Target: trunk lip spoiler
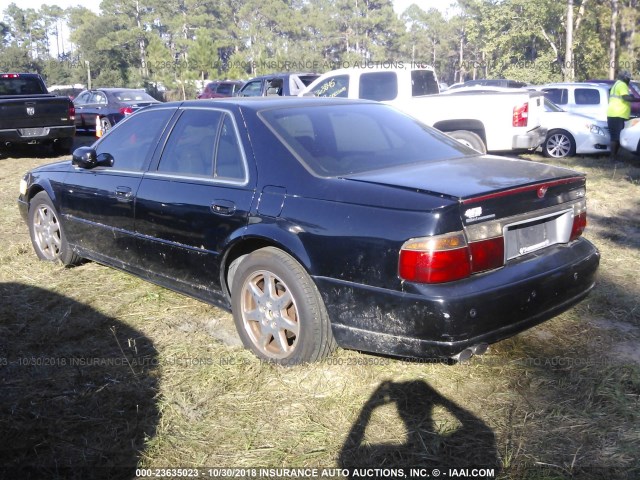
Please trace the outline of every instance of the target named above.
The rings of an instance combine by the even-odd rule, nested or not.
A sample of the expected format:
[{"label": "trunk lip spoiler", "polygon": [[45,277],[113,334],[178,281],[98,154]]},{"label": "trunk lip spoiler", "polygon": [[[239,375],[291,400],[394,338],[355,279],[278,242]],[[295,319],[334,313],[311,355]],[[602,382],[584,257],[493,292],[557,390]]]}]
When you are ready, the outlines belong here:
[{"label": "trunk lip spoiler", "polygon": [[546,190],[552,187],[573,183],[578,183],[585,184],[586,180],[586,177],[582,175],[548,181],[543,181],[528,185],[511,188],[504,190],[481,195],[460,200],[460,203],[465,205],[516,194],[531,191],[535,191],[544,189],[545,194]]}]

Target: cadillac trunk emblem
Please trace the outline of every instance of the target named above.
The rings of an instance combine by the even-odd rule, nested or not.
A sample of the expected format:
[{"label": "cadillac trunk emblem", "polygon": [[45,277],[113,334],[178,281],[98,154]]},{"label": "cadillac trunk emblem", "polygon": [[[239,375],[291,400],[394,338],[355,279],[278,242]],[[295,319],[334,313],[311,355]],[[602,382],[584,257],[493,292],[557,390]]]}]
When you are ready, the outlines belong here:
[{"label": "cadillac trunk emblem", "polygon": [[35,107],[26,107],[26,111],[27,115],[32,116],[35,114]]},{"label": "cadillac trunk emblem", "polygon": [[544,198],[548,189],[548,187],[540,187],[537,191],[537,195],[540,199]]}]

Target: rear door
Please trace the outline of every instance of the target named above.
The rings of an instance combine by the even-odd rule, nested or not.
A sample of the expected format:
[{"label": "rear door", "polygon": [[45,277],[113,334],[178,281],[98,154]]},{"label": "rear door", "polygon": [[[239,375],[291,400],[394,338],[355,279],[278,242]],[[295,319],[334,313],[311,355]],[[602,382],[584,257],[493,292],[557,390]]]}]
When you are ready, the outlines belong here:
[{"label": "rear door", "polygon": [[234,115],[225,109],[191,107],[183,109],[167,140],[160,157],[143,179],[137,194],[136,225],[141,261],[150,278],[201,298],[224,298],[220,291],[220,262],[222,251],[232,235],[246,224],[254,192],[247,164],[245,150]]}]

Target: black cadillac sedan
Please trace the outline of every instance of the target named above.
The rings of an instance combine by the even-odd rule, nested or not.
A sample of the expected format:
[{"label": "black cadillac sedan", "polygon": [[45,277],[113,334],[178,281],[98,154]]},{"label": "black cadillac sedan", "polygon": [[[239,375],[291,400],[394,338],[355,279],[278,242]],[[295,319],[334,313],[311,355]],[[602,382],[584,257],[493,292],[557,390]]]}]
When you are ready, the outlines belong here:
[{"label": "black cadillac sedan", "polygon": [[551,318],[583,299],[592,288],[599,261],[599,251],[581,235],[586,225],[585,176],[574,171],[532,162],[482,155],[386,105],[375,102],[309,98],[262,98],[171,103],[151,106],[127,118],[92,146],[78,149],[71,160],[40,167],[27,173],[21,183],[19,205],[29,229],[37,256],[69,265],[88,258],[232,311],[237,330],[246,347],[265,360],[286,364],[319,360],[335,346],[407,357],[450,357],[460,359],[482,353],[488,345]]}]

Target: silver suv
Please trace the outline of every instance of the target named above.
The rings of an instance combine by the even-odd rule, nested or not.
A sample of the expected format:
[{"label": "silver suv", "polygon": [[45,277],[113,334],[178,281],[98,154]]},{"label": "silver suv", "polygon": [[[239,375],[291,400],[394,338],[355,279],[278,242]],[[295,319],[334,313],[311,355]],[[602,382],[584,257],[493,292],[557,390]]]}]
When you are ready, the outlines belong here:
[{"label": "silver suv", "polygon": [[599,120],[606,121],[609,95],[609,89],[606,85],[594,83],[580,82],[568,82],[564,83],[554,83],[536,87],[534,88],[544,92],[545,97],[562,108],[563,110],[588,116]]}]

